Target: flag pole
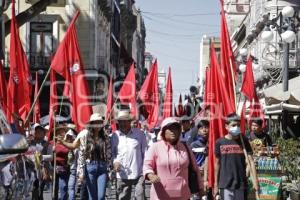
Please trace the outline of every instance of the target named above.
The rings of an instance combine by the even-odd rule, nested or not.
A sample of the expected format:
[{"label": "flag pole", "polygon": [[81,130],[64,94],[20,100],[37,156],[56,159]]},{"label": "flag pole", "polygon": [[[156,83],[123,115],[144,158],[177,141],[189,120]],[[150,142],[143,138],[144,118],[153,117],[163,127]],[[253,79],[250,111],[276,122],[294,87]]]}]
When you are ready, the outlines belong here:
[{"label": "flag pole", "polygon": [[107,122],[109,118],[110,120],[110,124],[111,122],[112,115],[114,108],[114,106],[119,98],[118,96],[113,103],[112,108],[109,113],[108,118],[107,116],[106,122]]},{"label": "flag pole", "polygon": [[[251,165],[253,164],[250,163],[250,162],[247,151],[246,150],[245,144],[243,139],[242,134],[240,134],[240,138],[244,154],[245,158],[246,158],[246,162],[247,162],[250,168],[250,175],[252,179],[253,184],[254,184],[255,176],[255,175],[252,170],[253,167],[256,167]],[[236,98],[236,94],[235,90],[236,88],[234,83],[234,79],[233,78],[234,94],[235,100],[236,112],[238,107],[237,105]],[[231,73],[233,79],[232,63],[230,59],[230,61]],[[259,194],[257,190],[255,193],[256,197],[256,199],[259,199]],[[240,101],[241,96],[240,94],[239,99]]]},{"label": "flag pole", "polygon": [[62,107],[64,99],[64,95],[62,95],[62,99],[60,104],[59,117],[61,115]]},{"label": "flag pole", "polygon": [[[53,168],[53,183],[52,198],[53,199],[55,198],[56,182],[56,115],[55,117],[56,113],[54,109],[53,110],[53,116],[54,120],[52,121],[54,121],[53,130],[53,142],[54,148],[53,157],[54,161]],[[50,118],[49,120],[51,120]]]},{"label": "flag pole", "polygon": [[38,92],[38,93],[35,98],[33,103],[27,116],[24,123],[26,124],[28,122],[29,118],[33,111],[35,104],[36,104],[39,97],[45,85],[46,81],[48,78],[51,71],[51,67],[50,66],[45,77]]},{"label": "flag pole", "polygon": [[237,108],[237,103],[236,99],[237,101],[236,95],[236,91],[235,78],[232,65],[232,61],[233,60],[229,59],[230,64],[230,68],[232,81],[234,96],[234,102],[235,108],[237,111],[238,106]]},{"label": "flag pole", "polygon": [[[247,162],[250,168],[250,175],[252,179],[253,184],[254,184],[255,176],[254,172],[252,170],[253,167],[256,167],[251,165],[253,164],[250,163],[250,162],[247,151],[246,150],[245,144],[243,139],[242,134],[240,134],[240,138],[244,154],[245,158],[246,158],[246,162]],[[235,83],[234,75],[233,72],[232,61],[230,58],[229,62],[230,60],[230,68],[232,79],[234,81],[232,81],[234,92],[234,97],[236,110],[237,112],[238,105],[237,107],[236,96],[236,87],[234,83]],[[259,191],[255,191],[256,198],[259,199]],[[240,96],[241,98],[241,95]]]}]

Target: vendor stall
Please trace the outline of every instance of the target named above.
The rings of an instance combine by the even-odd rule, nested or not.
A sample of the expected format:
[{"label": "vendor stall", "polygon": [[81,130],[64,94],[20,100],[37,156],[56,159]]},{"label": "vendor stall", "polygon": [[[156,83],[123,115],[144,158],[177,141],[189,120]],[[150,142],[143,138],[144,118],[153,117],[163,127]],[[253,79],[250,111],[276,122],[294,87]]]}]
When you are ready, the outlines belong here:
[{"label": "vendor stall", "polygon": [[251,200],[279,200],[281,196],[282,180],[282,172],[281,167],[278,161],[279,151],[278,147],[275,146],[271,147],[264,147],[259,139],[251,141],[251,145],[253,150],[258,179],[260,187],[260,192],[257,199],[254,191],[253,191],[251,182],[250,181],[248,199]]}]

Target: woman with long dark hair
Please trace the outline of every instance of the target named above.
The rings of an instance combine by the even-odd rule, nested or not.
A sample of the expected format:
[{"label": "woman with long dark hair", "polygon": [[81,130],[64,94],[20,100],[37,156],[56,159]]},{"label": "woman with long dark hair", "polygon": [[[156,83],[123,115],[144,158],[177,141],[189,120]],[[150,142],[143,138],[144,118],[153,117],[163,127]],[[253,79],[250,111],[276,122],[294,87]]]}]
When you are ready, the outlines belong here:
[{"label": "woman with long dark hair", "polygon": [[76,138],[73,143],[68,143],[62,140],[60,140],[64,145],[71,149],[74,149],[80,147],[79,158],[78,157],[79,169],[79,178],[81,182],[85,179],[88,192],[90,200],[100,200],[105,199],[105,193],[108,175],[108,170],[111,166],[111,145],[109,137],[105,133],[103,127],[104,117],[97,113],[91,115],[87,128],[81,131]]}]

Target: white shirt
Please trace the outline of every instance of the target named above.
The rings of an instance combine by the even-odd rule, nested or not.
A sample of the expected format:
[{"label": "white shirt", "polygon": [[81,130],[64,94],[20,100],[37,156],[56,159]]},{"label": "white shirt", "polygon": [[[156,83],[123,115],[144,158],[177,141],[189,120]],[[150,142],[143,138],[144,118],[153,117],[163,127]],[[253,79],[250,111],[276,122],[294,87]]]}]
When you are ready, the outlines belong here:
[{"label": "white shirt", "polygon": [[136,128],[132,128],[127,135],[118,130],[112,136],[112,146],[113,162],[120,162],[121,166],[120,172],[117,173],[117,178],[126,179],[135,179],[142,175],[142,170],[144,158],[145,151],[147,147],[147,143],[146,138],[144,134],[141,130]]}]

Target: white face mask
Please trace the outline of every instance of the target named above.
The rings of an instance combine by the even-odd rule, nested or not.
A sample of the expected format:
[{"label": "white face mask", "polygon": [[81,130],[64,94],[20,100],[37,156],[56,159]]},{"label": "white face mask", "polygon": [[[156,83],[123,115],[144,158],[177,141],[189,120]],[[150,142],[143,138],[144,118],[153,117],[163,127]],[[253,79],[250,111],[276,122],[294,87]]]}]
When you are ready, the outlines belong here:
[{"label": "white face mask", "polygon": [[238,126],[234,126],[236,127],[232,127],[229,129],[229,133],[233,136],[238,136],[241,132],[240,127]]}]

